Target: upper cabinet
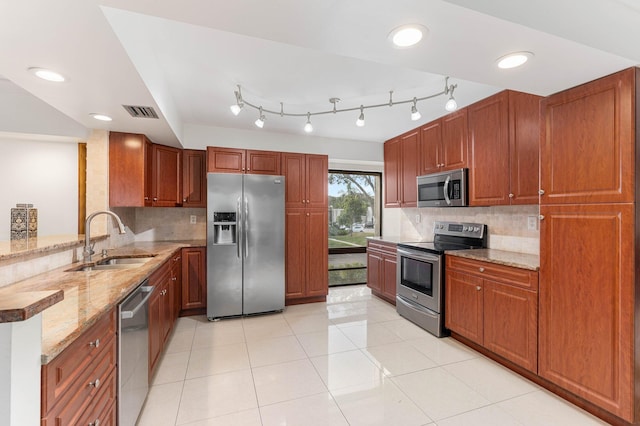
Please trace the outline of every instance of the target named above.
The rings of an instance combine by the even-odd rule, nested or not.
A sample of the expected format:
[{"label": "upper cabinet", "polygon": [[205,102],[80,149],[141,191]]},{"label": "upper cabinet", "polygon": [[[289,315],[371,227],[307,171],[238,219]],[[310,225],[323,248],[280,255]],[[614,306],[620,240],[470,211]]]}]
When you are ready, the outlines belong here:
[{"label": "upper cabinet", "polygon": [[281,175],[281,154],[278,152],[229,148],[207,147],[207,172],[222,173],[241,173],[254,174]]},{"label": "upper cabinet", "polygon": [[467,109],[462,109],[425,125],[419,129],[420,133],[419,153],[419,168],[418,175],[424,175],[459,168],[467,167]]},{"label": "upper cabinet", "polygon": [[282,171],[285,178],[286,191],[285,192],[285,208],[327,208],[328,198],[328,157],[325,155],[320,155],[289,153],[286,152],[282,154]]},{"label": "upper cabinet", "polygon": [[115,132],[111,132],[109,138],[109,194],[111,207],[179,206],[182,204],[181,187],[182,177],[181,150],[176,148],[151,143],[144,135]]},{"label": "upper cabinet", "polygon": [[634,201],[635,135],[635,68],[626,70],[548,97],[544,100],[545,121],[542,127],[541,155],[540,204],[614,203]]},{"label": "upper cabinet", "polygon": [[418,174],[419,161],[420,131],[416,129],[397,138],[386,142],[384,146],[385,197],[385,207],[415,207],[417,204],[417,193],[416,178]]},{"label": "upper cabinet", "polygon": [[540,110],[539,104],[541,97],[512,91],[505,91],[474,104],[468,107],[469,129],[469,204],[473,206],[483,206],[517,204],[538,204],[538,161]]},{"label": "upper cabinet", "polygon": [[206,207],[206,198],[207,194],[206,181],[206,151],[202,150],[188,150],[186,149],[182,151],[183,164],[182,168],[183,172],[182,184],[183,183],[182,193],[183,197],[182,203],[183,207]]}]

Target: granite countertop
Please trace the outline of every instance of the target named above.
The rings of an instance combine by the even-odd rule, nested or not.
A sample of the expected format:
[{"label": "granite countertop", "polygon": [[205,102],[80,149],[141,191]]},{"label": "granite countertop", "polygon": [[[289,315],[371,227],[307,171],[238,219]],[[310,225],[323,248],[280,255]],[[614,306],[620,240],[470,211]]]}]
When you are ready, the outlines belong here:
[{"label": "granite countertop", "polygon": [[[24,239],[7,241],[0,241],[0,261],[23,258],[30,255],[44,254],[69,248],[80,247],[84,245],[84,235],[74,234],[72,235],[57,235],[32,237],[28,239]],[[104,235],[90,238],[92,242],[106,240],[109,236]]]},{"label": "granite countertop", "polygon": [[378,241],[388,242],[390,243],[397,244],[402,242],[406,242],[406,239],[404,239],[398,236],[374,236],[370,237],[367,237],[367,240]]},{"label": "granite countertop", "polygon": [[456,256],[466,258],[493,263],[535,271],[538,271],[540,263],[538,255],[527,254],[493,249],[471,249],[469,250],[461,250],[445,251],[446,255]]},{"label": "granite countertop", "polygon": [[[81,262],[72,264],[23,280],[0,289],[0,322],[7,322],[25,319],[42,311],[42,363],[47,364],[53,359],[105,313],[115,307],[136,287],[147,278],[177,250],[183,247],[194,247],[205,246],[205,240],[196,241],[156,242],[139,242],[108,251],[108,257],[137,256],[156,255],[140,267],[130,269],[98,270],[82,272],[67,272],[68,269],[79,266]],[[16,318],[15,310],[27,313],[26,318]],[[28,305],[39,304],[39,310],[29,309]],[[94,256],[94,260],[101,260],[100,256]]]}]

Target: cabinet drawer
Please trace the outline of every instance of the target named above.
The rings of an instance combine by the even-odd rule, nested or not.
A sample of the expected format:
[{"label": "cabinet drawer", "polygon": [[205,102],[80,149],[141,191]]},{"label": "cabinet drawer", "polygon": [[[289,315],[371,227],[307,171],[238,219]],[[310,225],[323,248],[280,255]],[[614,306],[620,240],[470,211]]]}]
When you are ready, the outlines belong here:
[{"label": "cabinet drawer", "polygon": [[538,273],[533,271],[486,262],[469,259],[449,255],[445,257],[447,270],[455,270],[469,273],[474,275],[525,288],[534,291],[538,291]]},{"label": "cabinet drawer", "polygon": [[117,391],[116,370],[114,369],[98,395],[93,399],[82,415],[81,420],[77,423],[80,425],[97,425],[102,426],[111,424],[115,426],[116,422],[115,417],[116,412],[115,405]]},{"label": "cabinet drawer", "polygon": [[47,413],[56,403],[61,396],[75,383],[79,376],[88,371],[88,367],[99,357],[110,351],[114,353],[114,364],[116,347],[115,338],[115,310],[112,310],[85,332],[74,342],[53,360],[48,364],[43,366],[41,374],[42,404],[42,413]]},{"label": "cabinet drawer", "polygon": [[107,349],[85,369],[82,369],[78,377],[61,397],[57,399],[55,404],[52,404],[53,408],[47,412],[43,411],[43,425],[66,425],[77,424],[80,417],[94,401],[97,395],[99,395],[105,387],[114,387],[112,393],[115,398],[115,383],[116,379],[115,372],[116,359],[117,355],[115,338],[112,338]]},{"label": "cabinet drawer", "polygon": [[397,256],[397,245],[393,243],[381,241],[368,241],[368,245],[367,249],[370,250],[378,251],[384,254],[392,256]]}]

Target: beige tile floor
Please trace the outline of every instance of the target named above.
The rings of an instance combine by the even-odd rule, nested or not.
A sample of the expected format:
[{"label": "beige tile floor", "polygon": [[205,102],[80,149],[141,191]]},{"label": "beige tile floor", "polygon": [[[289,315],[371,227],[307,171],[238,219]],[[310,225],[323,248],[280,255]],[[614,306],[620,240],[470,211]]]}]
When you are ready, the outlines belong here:
[{"label": "beige tile floor", "polygon": [[327,303],[290,306],[281,314],[208,322],[204,316],[179,318],[156,373],[138,425],[246,426],[297,425],[465,426],[469,425],[582,426],[606,424],[450,338],[438,339],[397,315],[393,306],[373,296],[365,286],[331,288]]}]

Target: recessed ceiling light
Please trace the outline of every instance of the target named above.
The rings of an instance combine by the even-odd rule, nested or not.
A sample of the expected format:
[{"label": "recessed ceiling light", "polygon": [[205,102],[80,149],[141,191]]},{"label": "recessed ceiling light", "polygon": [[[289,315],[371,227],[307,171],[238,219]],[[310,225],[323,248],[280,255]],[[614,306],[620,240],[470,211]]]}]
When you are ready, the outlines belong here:
[{"label": "recessed ceiling light", "polygon": [[428,31],[426,27],[418,24],[408,24],[395,28],[389,35],[389,40],[393,43],[395,47],[402,48],[410,47],[421,41],[424,36]]},{"label": "recessed ceiling light", "polygon": [[53,82],[64,82],[65,80],[64,76],[54,71],[42,68],[34,67],[27,69],[38,77],[45,80]]},{"label": "recessed ceiling light", "polygon": [[109,116],[102,114],[96,113],[92,113],[88,115],[92,116],[95,119],[102,121],[112,121],[112,118]]},{"label": "recessed ceiling light", "polygon": [[498,67],[502,69],[508,69],[518,67],[522,65],[526,62],[534,55],[530,52],[523,51],[521,52],[517,52],[511,53],[501,57],[496,60]]}]

